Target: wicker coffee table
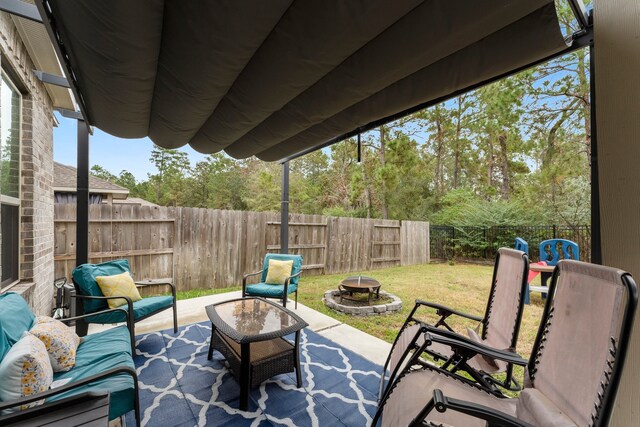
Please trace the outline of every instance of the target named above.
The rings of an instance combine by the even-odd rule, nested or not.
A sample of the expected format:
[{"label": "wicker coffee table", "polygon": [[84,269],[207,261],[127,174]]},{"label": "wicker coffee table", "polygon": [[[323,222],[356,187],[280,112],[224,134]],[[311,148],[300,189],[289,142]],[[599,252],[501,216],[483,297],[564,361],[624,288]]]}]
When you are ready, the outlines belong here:
[{"label": "wicker coffee table", "polygon": [[[227,361],[231,372],[240,385],[240,397],[239,410],[248,410],[249,389],[276,375],[296,370],[297,388],[302,386],[299,355],[300,330],[309,325],[298,316],[285,308],[262,298],[248,297],[206,306],[206,312],[212,323],[212,330],[208,356],[210,361],[214,349],[220,352]],[[294,345],[282,337],[295,332]]]}]

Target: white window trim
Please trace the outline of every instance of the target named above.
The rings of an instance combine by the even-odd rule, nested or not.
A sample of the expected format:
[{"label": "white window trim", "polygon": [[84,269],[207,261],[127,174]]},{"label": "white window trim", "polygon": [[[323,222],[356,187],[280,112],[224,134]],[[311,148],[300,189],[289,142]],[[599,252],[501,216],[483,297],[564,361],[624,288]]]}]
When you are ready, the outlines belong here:
[{"label": "white window trim", "polygon": [[[19,146],[18,151],[18,175],[19,179],[18,186],[18,192],[19,198],[17,198],[0,194],[0,203],[19,207],[18,208],[18,235],[21,236],[22,226],[21,218],[22,214],[21,208],[22,188],[21,182],[22,174],[22,150],[23,146],[22,142],[23,106],[23,94],[17,87],[9,75],[2,68],[1,70],[0,76],[15,92],[19,94],[19,102],[18,106],[19,112],[19,121],[18,142]],[[22,275],[20,257],[22,246],[22,240],[19,236],[18,241],[18,261],[17,276],[16,280],[5,285],[1,290],[5,292],[19,283],[22,279]]]}]

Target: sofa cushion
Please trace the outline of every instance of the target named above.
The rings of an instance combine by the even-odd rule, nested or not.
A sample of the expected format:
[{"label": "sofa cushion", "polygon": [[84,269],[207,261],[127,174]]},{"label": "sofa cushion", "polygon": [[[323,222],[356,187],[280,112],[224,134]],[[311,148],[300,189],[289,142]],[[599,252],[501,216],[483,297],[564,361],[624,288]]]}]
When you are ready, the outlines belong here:
[{"label": "sofa cushion", "polygon": [[[128,260],[124,259],[120,259],[98,264],[83,264],[75,268],[72,273],[73,280],[82,295],[95,296],[103,296],[102,292],[95,278],[98,276],[109,276],[119,274],[130,271]],[[106,309],[108,306],[106,300],[93,300],[83,299],[83,305],[84,311],[86,314]]]},{"label": "sofa cushion", "polygon": [[20,340],[24,332],[28,331],[32,326],[35,320],[35,316],[26,302],[19,294],[11,292],[0,294],[0,360],[2,360],[12,345]]},{"label": "sofa cushion", "polygon": [[[46,402],[56,401],[80,393],[90,391],[110,391],[110,401],[109,418],[113,419],[134,409],[135,389],[133,379],[129,374],[123,373],[100,379],[83,386],[78,387],[66,392],[50,397]],[[61,372],[54,375],[54,381],[62,385],[78,381],[96,374],[103,373],[111,369],[119,367],[129,367],[134,369],[133,361],[129,353],[124,352],[99,359],[94,359],[93,363],[81,366],[77,365],[71,370],[67,372]],[[84,344],[82,342],[80,349]]]},{"label": "sofa cushion", "polygon": [[80,337],[69,327],[58,320],[45,316],[38,316],[34,325],[31,329],[30,333],[40,339],[44,344],[48,353],[51,363],[54,372],[67,371],[73,367],[75,363],[77,349],[80,342]]},{"label": "sofa cushion", "polygon": [[[136,286],[134,281],[129,272],[108,276],[96,276],[96,280],[104,296],[110,297],[119,296],[129,297],[133,302],[141,300],[142,298]],[[110,299],[107,301],[109,308],[115,308],[128,303],[125,299],[120,298],[118,299]]]},{"label": "sofa cushion", "polygon": [[[0,363],[0,401],[7,401],[15,400],[48,390],[53,380],[53,373],[49,357],[44,344],[35,336],[25,332],[22,338],[12,346]],[[27,409],[42,403],[42,400],[6,410],[10,412]]]},{"label": "sofa cushion", "polygon": [[131,354],[130,335],[127,327],[122,325],[97,333],[88,335],[84,337],[78,349],[76,357],[76,367],[81,367],[88,366],[103,359],[107,359],[115,355],[122,354]]},{"label": "sofa cushion", "polygon": [[[155,297],[147,297],[133,303],[134,315],[134,321],[140,319],[159,310],[173,306],[173,296],[157,296]],[[117,323],[127,321],[123,313],[118,311],[96,315],[86,318],[87,323]],[[128,307],[125,303],[125,305],[117,307],[128,311]]]},{"label": "sofa cushion", "polygon": [[[247,285],[245,291],[246,295],[261,296],[266,297],[279,298],[283,297],[284,289],[284,285],[273,285],[262,283]],[[298,285],[294,284],[289,284],[287,288],[287,293],[290,294],[296,291]]]}]

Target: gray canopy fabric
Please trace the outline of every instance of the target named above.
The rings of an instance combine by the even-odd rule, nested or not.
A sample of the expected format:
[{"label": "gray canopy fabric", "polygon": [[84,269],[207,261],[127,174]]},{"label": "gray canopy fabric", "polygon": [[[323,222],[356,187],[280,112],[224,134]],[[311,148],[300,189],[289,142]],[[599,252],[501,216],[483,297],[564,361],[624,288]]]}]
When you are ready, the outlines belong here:
[{"label": "gray canopy fabric", "polygon": [[188,144],[204,154],[224,150],[237,159],[254,155],[269,161],[279,160],[330,141],[383,118],[487,80],[567,48],[559,27],[553,0],[349,0],[189,1],[133,0],[46,0],[53,26],[66,53],[90,124],[116,136],[130,138],[149,136],[158,145],[171,149]]}]

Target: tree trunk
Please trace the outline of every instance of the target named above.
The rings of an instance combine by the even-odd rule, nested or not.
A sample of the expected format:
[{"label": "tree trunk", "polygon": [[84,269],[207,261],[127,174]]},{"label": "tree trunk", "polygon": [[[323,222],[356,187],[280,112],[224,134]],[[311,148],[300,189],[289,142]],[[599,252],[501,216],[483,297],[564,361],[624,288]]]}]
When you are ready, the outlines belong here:
[{"label": "tree trunk", "polygon": [[[386,130],[384,125],[379,127],[380,137],[380,151],[379,149],[381,166],[383,169],[385,165],[385,154],[386,134]],[[383,219],[388,219],[388,213],[387,190],[385,181],[382,178],[382,195],[381,199],[382,207],[381,205],[382,215]]]},{"label": "tree trunk", "polygon": [[462,116],[462,103],[465,97],[457,97],[458,106],[456,118],[456,126],[454,144],[454,160],[453,183],[453,188],[456,189],[459,187],[460,163],[461,150],[460,145],[461,124]]},{"label": "tree trunk", "polygon": [[585,134],[585,151],[589,165],[591,162],[591,112],[590,85],[587,75],[588,63],[591,58],[588,58],[586,49],[577,53],[578,55],[578,63],[577,70],[579,82],[579,87],[581,92],[580,97],[583,110],[583,123]]},{"label": "tree trunk", "polygon": [[507,139],[508,135],[502,131],[498,137],[500,148],[500,169],[502,177],[501,184],[501,198],[504,200],[508,200],[510,196],[510,182],[508,158],[507,145]]}]

